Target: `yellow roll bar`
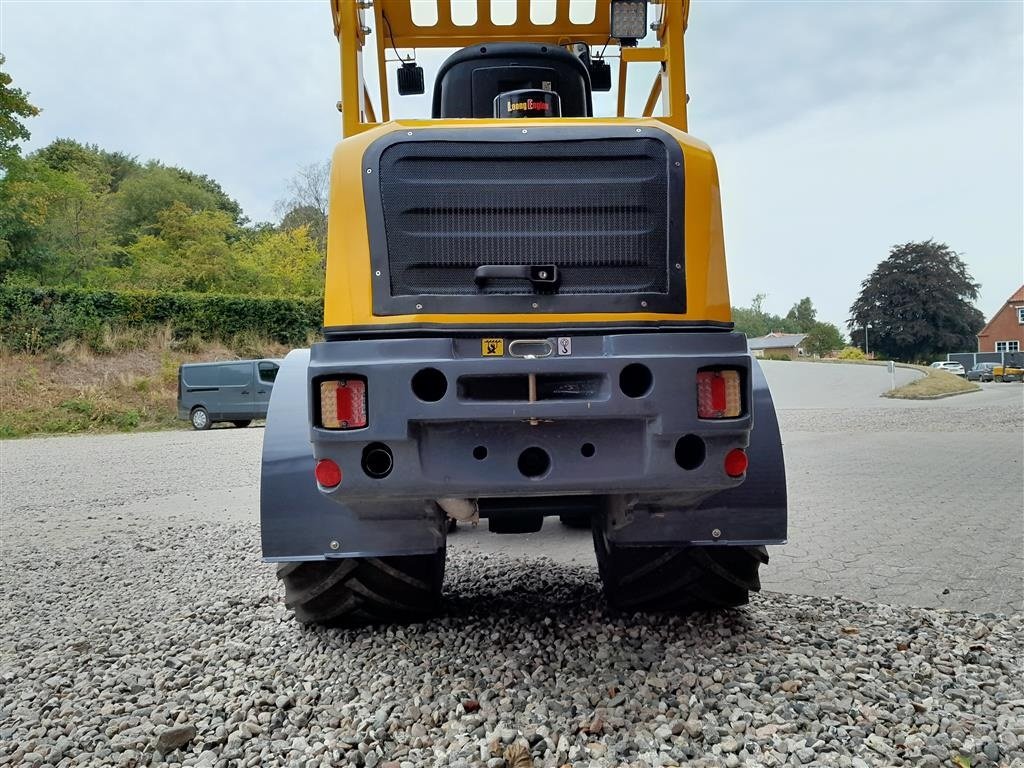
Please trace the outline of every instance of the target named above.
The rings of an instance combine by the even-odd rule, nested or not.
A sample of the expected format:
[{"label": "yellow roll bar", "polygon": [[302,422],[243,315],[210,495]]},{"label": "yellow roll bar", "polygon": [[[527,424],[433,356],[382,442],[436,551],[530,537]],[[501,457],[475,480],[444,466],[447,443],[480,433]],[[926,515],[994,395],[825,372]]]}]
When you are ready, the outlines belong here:
[{"label": "yellow roll bar", "polygon": [[[560,45],[583,41],[592,46],[604,46],[610,43],[610,0],[595,0],[593,19],[583,23],[571,19],[572,0],[554,0],[554,17],[551,23],[535,23],[531,14],[539,0],[330,0],[334,30],[340,48],[342,131],[344,136],[354,135],[378,125],[373,103],[380,104],[380,122],[391,120],[387,85],[386,48],[407,49],[460,48],[483,42],[534,42]],[[619,59],[617,117],[624,117],[629,63],[660,62],[660,71],[651,87],[643,113],[679,129],[687,130],[684,40],[690,0],[649,0],[651,8],[661,12],[654,47],[622,48]],[[371,93],[363,75],[363,52],[371,22],[375,25],[379,92]],[[436,21],[430,25],[414,20],[414,3],[436,10]],[[510,24],[497,23],[494,11],[515,7],[515,18]],[[664,102],[664,116],[652,115],[659,98]]]}]

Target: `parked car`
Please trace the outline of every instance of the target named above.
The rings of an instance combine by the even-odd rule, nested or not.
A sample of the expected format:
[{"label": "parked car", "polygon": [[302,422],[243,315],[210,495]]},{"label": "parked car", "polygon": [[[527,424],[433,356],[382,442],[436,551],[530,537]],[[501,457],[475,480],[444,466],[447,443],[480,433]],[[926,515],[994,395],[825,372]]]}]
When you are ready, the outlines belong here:
[{"label": "parked car", "polygon": [[993,376],[996,381],[1020,381],[1024,380],[1024,367],[1011,363],[1006,365],[998,364],[994,364],[993,371]]},{"label": "parked car", "polygon": [[178,419],[189,420],[195,430],[205,430],[219,422],[231,422],[237,427],[248,427],[253,420],[266,418],[271,394],[281,361],[265,359],[189,364],[180,365],[178,381]]},{"label": "parked car", "polygon": [[977,364],[965,374],[968,381],[990,382],[994,380],[994,375],[993,370],[997,364],[990,362],[983,362]]},{"label": "parked car", "polygon": [[932,363],[930,367],[947,371],[958,376],[964,376],[966,375],[964,367],[961,363],[952,361],[937,361]]}]

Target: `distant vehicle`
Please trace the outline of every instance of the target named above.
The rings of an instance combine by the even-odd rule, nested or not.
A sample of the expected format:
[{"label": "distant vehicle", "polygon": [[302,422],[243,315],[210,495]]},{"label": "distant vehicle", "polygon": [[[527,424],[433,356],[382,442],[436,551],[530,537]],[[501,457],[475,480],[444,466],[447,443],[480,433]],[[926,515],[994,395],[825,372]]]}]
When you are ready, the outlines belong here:
[{"label": "distant vehicle", "polygon": [[977,364],[965,374],[968,381],[973,381],[990,382],[994,380],[993,368],[997,367],[995,363],[987,362],[983,362]]},{"label": "distant vehicle", "polygon": [[1024,380],[1024,368],[1017,364],[1011,363],[1007,365],[995,364],[992,372],[995,380],[1007,382],[1014,381],[1020,381]]},{"label": "distant vehicle", "polygon": [[195,430],[205,430],[219,422],[229,422],[238,427],[247,427],[256,419],[266,419],[272,389],[280,366],[281,360],[264,359],[190,364],[181,365],[179,369],[178,386],[178,419],[189,420]]},{"label": "distant vehicle", "polygon": [[930,367],[947,371],[958,376],[966,376],[964,367],[961,363],[952,361],[937,361],[932,363]]}]

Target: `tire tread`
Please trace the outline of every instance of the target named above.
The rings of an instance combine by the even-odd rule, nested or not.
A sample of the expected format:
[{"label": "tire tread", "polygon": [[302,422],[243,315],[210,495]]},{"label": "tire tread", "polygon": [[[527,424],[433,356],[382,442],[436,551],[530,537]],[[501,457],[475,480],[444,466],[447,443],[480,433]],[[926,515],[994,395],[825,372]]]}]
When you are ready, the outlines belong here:
[{"label": "tire tread", "polygon": [[748,604],[750,592],[761,590],[758,569],[769,561],[765,547],[685,546],[619,547],[609,543],[595,520],[594,543],[603,590],[612,609],[624,611],[659,612],[669,611],[682,613],[701,610],[719,610]]},{"label": "tire tread", "polygon": [[277,573],[285,588],[285,605],[292,610],[299,623],[329,626],[346,626],[377,622],[407,622],[426,619],[439,608],[444,569],[445,549],[430,555],[398,556],[379,558],[348,558],[335,560],[281,564]]}]

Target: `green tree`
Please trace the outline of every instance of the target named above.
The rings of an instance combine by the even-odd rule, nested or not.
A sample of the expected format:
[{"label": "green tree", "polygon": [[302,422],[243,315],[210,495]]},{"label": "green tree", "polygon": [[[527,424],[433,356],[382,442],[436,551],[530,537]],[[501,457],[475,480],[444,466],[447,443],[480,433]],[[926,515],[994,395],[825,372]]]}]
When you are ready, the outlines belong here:
[{"label": "green tree", "polygon": [[961,258],[946,244],[929,240],[893,246],[888,257],[862,282],[860,295],[851,307],[848,324],[853,345],[864,348],[864,326],[870,324],[869,351],[883,357],[907,361],[924,361],[946,353],[973,349],[976,345],[976,334],[984,325],[983,315],[973,304],[978,295],[978,284],[974,282]]},{"label": "green tree", "polygon": [[30,133],[22,120],[38,115],[40,110],[28,101],[28,94],[18,88],[12,87],[12,78],[6,70],[6,60],[4,55],[0,53],[0,170],[6,170],[10,162],[20,156],[20,141],[30,139]]},{"label": "green tree", "polygon": [[324,280],[323,259],[307,228],[298,227],[284,231],[266,230],[238,242],[235,247],[235,258],[240,273],[238,290],[264,296],[316,296],[322,293]]},{"label": "green tree", "polygon": [[807,336],[804,342],[804,349],[812,355],[825,356],[844,347],[845,341],[839,329],[835,325],[825,322],[815,322],[806,332]]},{"label": "green tree", "polygon": [[183,202],[173,202],[169,208],[156,214],[157,221],[153,234],[144,234],[126,250],[131,263],[122,268],[100,270],[91,275],[90,283],[113,287],[204,292],[215,291],[233,293],[239,277],[230,241],[237,228],[229,213],[218,210],[194,211]]},{"label": "green tree", "polygon": [[766,294],[758,294],[753,297],[750,307],[732,307],[734,327],[736,331],[743,333],[750,338],[754,338],[766,335],[772,332],[792,333],[800,332],[795,323],[788,318],[784,318],[766,311],[764,305],[766,298]]},{"label": "green tree", "polygon": [[790,326],[795,328],[797,332],[808,333],[814,328],[817,322],[817,311],[814,307],[810,297],[805,297],[792,307],[785,317]]},{"label": "green tree", "polygon": [[142,170],[142,166],[134,157],[118,152],[108,152],[95,145],[83,144],[71,139],[60,138],[55,140],[45,147],[32,153],[31,157],[44,163],[53,170],[76,173],[103,183],[106,191],[115,192],[119,189],[121,183],[131,174]]},{"label": "green tree", "polygon": [[0,277],[13,273],[44,283],[78,282],[85,272],[111,253],[110,214],[107,196],[97,187],[95,179],[55,170],[38,160],[16,158],[0,186]]},{"label": "green tree", "polygon": [[233,225],[238,223],[239,207],[218,188],[201,180],[206,178],[197,176],[151,162],[138,171],[129,175],[120,185],[114,200],[117,210],[117,240],[124,244],[130,243],[141,235],[152,232],[158,225],[159,214],[179,202],[193,211],[224,211]]}]

